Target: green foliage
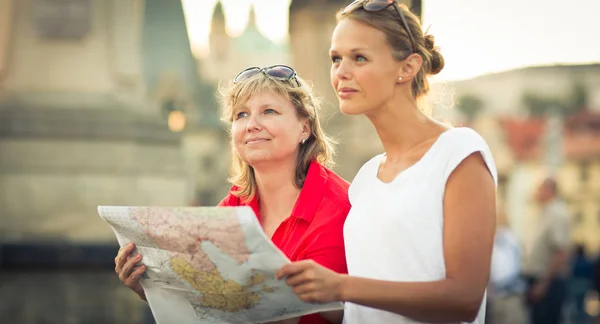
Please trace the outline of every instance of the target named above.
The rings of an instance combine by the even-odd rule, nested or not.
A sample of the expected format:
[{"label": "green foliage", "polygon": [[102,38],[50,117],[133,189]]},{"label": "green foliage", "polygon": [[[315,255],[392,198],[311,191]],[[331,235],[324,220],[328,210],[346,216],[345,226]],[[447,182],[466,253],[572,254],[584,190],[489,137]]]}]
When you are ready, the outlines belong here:
[{"label": "green foliage", "polygon": [[467,94],[460,97],[457,102],[456,106],[459,111],[469,119],[474,119],[484,108],[484,103],[482,99],[474,95],[470,94]]},{"label": "green foliage", "polygon": [[579,82],[575,82],[572,87],[571,93],[564,98],[549,96],[545,96],[529,91],[523,92],[522,101],[528,113],[533,116],[542,116],[556,113],[563,116],[567,116],[575,114],[587,108],[588,98],[588,92],[585,86]]},{"label": "green foliage", "polygon": [[577,113],[582,110],[586,109],[589,102],[588,98],[589,96],[588,91],[584,84],[580,82],[574,83],[572,88],[571,93],[567,99],[565,108],[568,115]]}]

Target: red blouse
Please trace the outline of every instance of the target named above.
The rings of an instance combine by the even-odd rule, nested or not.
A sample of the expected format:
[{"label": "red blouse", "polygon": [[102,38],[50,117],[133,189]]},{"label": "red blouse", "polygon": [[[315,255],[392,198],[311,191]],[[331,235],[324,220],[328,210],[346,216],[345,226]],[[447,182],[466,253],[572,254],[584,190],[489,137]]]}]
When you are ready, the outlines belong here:
[{"label": "red blouse", "polygon": [[[330,170],[316,162],[312,162],[309,167],[307,175],[302,189],[290,216],[280,224],[273,234],[272,241],[291,261],[310,259],[326,267],[339,273],[347,273],[346,261],[343,236],[343,225],[350,208],[348,197],[348,191],[349,183]],[[218,206],[250,206],[261,221],[257,194],[251,201],[245,203],[230,192],[221,202]],[[330,323],[317,314],[312,314],[301,317],[300,324],[321,324]],[[231,191],[237,189],[233,187]]]}]

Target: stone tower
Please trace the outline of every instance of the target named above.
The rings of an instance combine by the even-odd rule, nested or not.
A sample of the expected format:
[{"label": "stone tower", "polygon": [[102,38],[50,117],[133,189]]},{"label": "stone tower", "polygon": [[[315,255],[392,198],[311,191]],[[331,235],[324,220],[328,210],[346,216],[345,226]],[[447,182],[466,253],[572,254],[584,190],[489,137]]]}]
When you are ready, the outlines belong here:
[{"label": "stone tower", "polygon": [[2,0],[0,4],[0,150],[0,234],[4,239],[18,241],[47,240],[62,240],[80,242],[114,241],[113,231],[97,216],[96,205],[184,205],[190,190],[183,167],[180,135],[170,131],[161,113],[161,105],[149,96],[143,61],[142,45],[145,23],[145,0]]}]

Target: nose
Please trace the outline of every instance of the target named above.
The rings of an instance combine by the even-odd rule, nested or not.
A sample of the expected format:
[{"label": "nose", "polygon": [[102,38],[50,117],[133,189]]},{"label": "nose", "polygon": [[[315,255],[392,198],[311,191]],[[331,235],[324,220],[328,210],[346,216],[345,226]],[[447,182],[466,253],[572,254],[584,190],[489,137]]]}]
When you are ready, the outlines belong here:
[{"label": "nose", "polygon": [[350,70],[349,61],[345,60],[342,59],[338,65],[336,70],[335,72],[335,76],[340,79],[348,79],[350,75]]},{"label": "nose", "polygon": [[254,131],[258,131],[262,129],[262,126],[260,122],[259,118],[260,117],[255,114],[253,114],[248,118],[248,122],[246,126],[246,130],[249,132]]}]

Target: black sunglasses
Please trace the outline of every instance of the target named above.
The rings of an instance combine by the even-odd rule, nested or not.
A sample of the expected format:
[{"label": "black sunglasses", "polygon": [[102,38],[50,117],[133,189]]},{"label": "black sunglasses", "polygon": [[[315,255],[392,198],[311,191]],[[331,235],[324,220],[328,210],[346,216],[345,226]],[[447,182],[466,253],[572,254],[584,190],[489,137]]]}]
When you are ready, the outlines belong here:
[{"label": "black sunglasses", "polygon": [[401,20],[408,35],[410,40],[413,53],[416,53],[416,48],[414,39],[402,10],[399,7],[395,0],[356,0],[350,4],[343,10],[342,15],[349,13],[357,8],[362,5],[362,7],[365,11],[372,12],[377,12],[385,9],[391,5],[393,5]]},{"label": "black sunglasses", "polygon": [[242,71],[234,78],[233,83],[243,82],[244,81],[259,73],[262,73],[271,78],[276,80],[283,81],[289,81],[293,79],[298,87],[301,87],[300,83],[296,77],[297,73],[294,69],[288,66],[284,65],[275,65],[267,67],[262,68],[256,67],[250,67]]}]

